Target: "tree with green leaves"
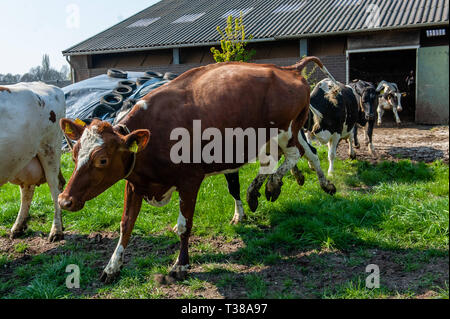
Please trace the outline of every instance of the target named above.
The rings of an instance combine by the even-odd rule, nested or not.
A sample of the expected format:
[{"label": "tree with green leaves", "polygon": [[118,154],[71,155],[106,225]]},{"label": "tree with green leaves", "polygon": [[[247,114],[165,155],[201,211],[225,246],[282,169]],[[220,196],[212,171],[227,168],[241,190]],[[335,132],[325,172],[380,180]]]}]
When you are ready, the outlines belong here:
[{"label": "tree with green leaves", "polygon": [[241,12],[239,18],[236,18],[233,22],[233,17],[230,15],[227,19],[227,25],[224,31],[218,25],[217,30],[221,36],[221,51],[212,46],[211,51],[214,56],[214,60],[217,62],[224,62],[233,61],[248,62],[256,52],[253,50],[248,51],[246,48],[248,41],[254,37],[250,35],[247,39],[245,32],[245,27],[243,23],[243,13]]}]

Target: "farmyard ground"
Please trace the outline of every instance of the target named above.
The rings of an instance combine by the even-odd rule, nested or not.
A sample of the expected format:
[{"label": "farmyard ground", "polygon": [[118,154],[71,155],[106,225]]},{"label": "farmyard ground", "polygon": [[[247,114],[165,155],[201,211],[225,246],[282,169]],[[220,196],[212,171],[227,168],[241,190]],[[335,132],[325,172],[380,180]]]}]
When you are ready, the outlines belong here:
[{"label": "farmyard ground", "polygon": [[[123,181],[92,202],[80,213],[64,213],[65,241],[53,244],[46,243],[46,238],[51,226],[53,207],[47,186],[42,186],[37,190],[31,209],[31,218],[28,231],[22,238],[10,241],[7,232],[14,222],[20,204],[19,188],[8,184],[0,189],[0,297],[7,298],[448,298],[449,264],[448,245],[449,206],[448,127],[428,127],[408,126],[401,129],[376,128],[374,140],[380,154],[377,159],[370,157],[364,149],[358,150],[359,160],[352,161],[345,158],[345,141],[340,147],[341,160],[337,160],[334,181],[338,187],[338,194],[332,198],[321,191],[314,174],[303,159],[298,165],[306,176],[306,185],[299,187],[292,176],[285,176],[281,198],[274,204],[262,199],[258,210],[252,214],[246,206],[247,220],[240,226],[229,225],[234,209],[233,198],[228,194],[225,177],[218,176],[205,179],[198,201],[191,244],[192,269],[188,280],[168,286],[158,287],[153,279],[154,274],[167,272],[177,257],[179,238],[170,230],[178,218],[178,202],[175,195],[170,205],[164,208],[154,208],[144,204],[125,258],[126,263],[119,279],[111,285],[103,285],[98,278],[116,246],[123,203]],[[69,290],[65,287],[66,267],[71,263],[81,267],[81,289]],[[369,263],[380,266],[381,289],[365,289],[366,267]],[[250,165],[241,171],[242,197],[258,169],[257,165]],[[73,168],[70,157],[67,153],[63,158],[63,173],[68,180]],[[320,148],[322,167],[327,169],[326,148]],[[419,147],[430,147],[428,153]],[[415,144],[428,141],[424,146]]]}]

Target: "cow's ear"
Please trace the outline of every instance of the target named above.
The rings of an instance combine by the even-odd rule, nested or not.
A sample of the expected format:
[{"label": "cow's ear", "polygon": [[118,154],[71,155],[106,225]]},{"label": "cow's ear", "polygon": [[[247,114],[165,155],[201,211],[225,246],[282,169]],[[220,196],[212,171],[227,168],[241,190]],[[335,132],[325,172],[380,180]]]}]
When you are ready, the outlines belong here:
[{"label": "cow's ear", "polygon": [[60,119],[60,126],[65,135],[71,139],[76,141],[80,139],[85,129],[86,125],[86,124],[80,121],[73,121],[69,119]]},{"label": "cow's ear", "polygon": [[141,129],[143,130],[138,130],[134,131],[125,137],[125,145],[127,149],[131,152],[136,153],[138,153],[142,151],[147,147],[150,137],[151,134],[149,130]]}]

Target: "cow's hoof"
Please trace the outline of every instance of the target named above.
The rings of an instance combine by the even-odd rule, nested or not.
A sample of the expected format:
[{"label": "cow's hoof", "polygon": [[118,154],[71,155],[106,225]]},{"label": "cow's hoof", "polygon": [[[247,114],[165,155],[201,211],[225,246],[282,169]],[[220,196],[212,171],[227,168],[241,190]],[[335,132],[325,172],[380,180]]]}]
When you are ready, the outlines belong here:
[{"label": "cow's hoof", "polygon": [[358,144],[360,143],[356,144],[353,146],[357,149],[360,149],[360,144]]},{"label": "cow's hoof", "polygon": [[12,231],[9,237],[11,241],[12,240],[19,238],[25,233],[22,231],[14,231],[13,233]]},{"label": "cow's hoof", "polygon": [[244,216],[234,216],[232,220],[230,221],[230,225],[237,225],[241,223],[244,219]]},{"label": "cow's hoof", "polygon": [[294,177],[295,178],[297,183],[299,186],[303,186],[305,183],[305,178],[303,174],[301,173],[299,174],[295,174]]},{"label": "cow's hoof", "polygon": [[355,160],[357,158],[356,153],[352,153],[354,154],[350,154],[349,156],[351,160]]},{"label": "cow's hoof", "polygon": [[187,279],[188,273],[187,271],[171,271],[166,277],[166,282],[170,284],[177,281],[183,281]]},{"label": "cow's hoof", "polygon": [[64,240],[64,233],[61,231],[52,231],[49,236],[48,238],[48,242],[52,243]]},{"label": "cow's hoof", "polygon": [[11,232],[9,238],[12,240],[16,239],[22,236],[25,232],[27,228],[27,226],[22,226],[24,227],[19,227],[11,229]]},{"label": "cow's hoof", "polygon": [[182,266],[178,265],[176,265],[176,267],[175,265],[166,277],[165,275],[165,278],[166,282],[171,283],[175,281],[183,281],[187,279],[188,273],[189,265]]},{"label": "cow's hoof", "polygon": [[251,211],[254,212],[257,210],[259,204],[258,202],[258,198],[262,195],[257,191],[250,191],[248,192],[247,193],[247,202]]},{"label": "cow's hoof", "polygon": [[272,175],[269,179],[269,180],[266,185],[265,192],[266,199],[269,201],[274,202],[276,201],[281,193],[281,188],[283,184],[282,181],[278,182],[274,181],[274,179]]},{"label": "cow's hoof", "polygon": [[176,234],[180,236],[186,232],[186,227],[181,225],[176,224],[173,228],[172,231]]},{"label": "cow's hoof", "polygon": [[328,194],[330,195],[334,195],[337,191],[335,185],[329,182],[325,185],[321,185],[321,186],[323,190],[324,191]]},{"label": "cow's hoof", "polygon": [[158,286],[169,285],[173,283],[175,283],[175,279],[172,278],[172,277],[161,275],[163,274],[155,274],[153,278],[153,279],[157,285]]},{"label": "cow's hoof", "polygon": [[119,277],[120,271],[112,274],[109,274],[104,271],[103,271],[101,276],[100,277],[100,281],[104,283],[105,284],[110,284],[116,280]]}]

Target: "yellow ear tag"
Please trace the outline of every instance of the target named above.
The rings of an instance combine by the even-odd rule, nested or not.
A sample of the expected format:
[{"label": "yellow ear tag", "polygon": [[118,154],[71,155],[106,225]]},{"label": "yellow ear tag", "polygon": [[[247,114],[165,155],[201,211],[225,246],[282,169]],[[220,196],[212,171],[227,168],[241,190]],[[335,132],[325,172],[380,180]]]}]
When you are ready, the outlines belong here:
[{"label": "yellow ear tag", "polygon": [[73,130],[71,129],[70,125],[66,123],[65,129],[65,133],[68,134],[73,134]]},{"label": "yellow ear tag", "polygon": [[130,146],[129,150],[134,153],[138,153],[139,147],[136,141],[135,140],[131,146]]},{"label": "yellow ear tag", "polygon": [[83,127],[87,126],[87,124],[81,120],[77,118],[74,122],[76,123],[74,124],[77,124]]}]

